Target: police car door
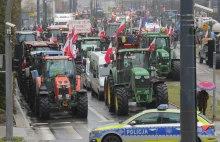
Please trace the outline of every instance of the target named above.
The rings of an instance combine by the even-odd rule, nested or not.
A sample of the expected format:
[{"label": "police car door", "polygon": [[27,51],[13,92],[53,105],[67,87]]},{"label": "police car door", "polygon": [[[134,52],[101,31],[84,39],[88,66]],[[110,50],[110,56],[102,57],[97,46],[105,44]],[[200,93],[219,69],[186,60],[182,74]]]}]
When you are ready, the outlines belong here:
[{"label": "police car door", "polygon": [[158,141],[161,142],[180,142],[180,113],[170,112],[163,112],[161,113],[162,121],[159,128],[158,129]]},{"label": "police car door", "polygon": [[[157,133],[158,125],[160,125],[161,121],[160,113],[156,112],[152,112],[154,113],[148,113],[144,114],[130,122],[129,124],[124,127],[124,134],[123,138],[125,142],[158,142],[158,138]],[[135,122],[136,124],[133,123]]]}]

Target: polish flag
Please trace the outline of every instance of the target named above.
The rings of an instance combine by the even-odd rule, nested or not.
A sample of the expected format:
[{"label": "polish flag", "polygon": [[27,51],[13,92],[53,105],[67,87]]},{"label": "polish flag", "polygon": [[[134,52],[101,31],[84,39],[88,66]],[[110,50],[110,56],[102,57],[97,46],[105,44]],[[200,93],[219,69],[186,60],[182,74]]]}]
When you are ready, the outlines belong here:
[{"label": "polish flag", "polygon": [[152,30],[152,32],[155,32],[156,31],[156,27],[154,26]]},{"label": "polish flag", "polygon": [[173,30],[171,26],[170,25],[169,32],[169,36],[172,36],[173,32]]},{"label": "polish flag", "polygon": [[164,34],[168,34],[169,32],[167,26],[167,24],[165,27]]},{"label": "polish flag", "polygon": [[139,25],[139,30],[138,34],[141,35],[142,35],[142,20],[141,18]]},{"label": "polish flag", "polygon": [[165,12],[165,7],[162,8],[162,13]]},{"label": "polish flag", "polygon": [[207,29],[206,33],[205,38],[209,38],[208,31]]},{"label": "polish flag", "polygon": [[106,53],[105,58],[106,63],[109,64],[111,60],[110,61],[110,56],[113,52],[112,48],[112,44],[111,42]]},{"label": "polish flag", "polygon": [[68,34],[66,38],[66,43],[67,41],[70,37],[70,33],[68,31]]},{"label": "polish flag", "polygon": [[50,42],[54,42],[54,37],[52,32],[52,37],[50,38]]},{"label": "polish flag", "polygon": [[64,46],[61,50],[63,53],[64,56],[65,52],[66,48],[70,46],[70,39],[68,38]]},{"label": "polish flag", "polygon": [[116,33],[117,35],[121,33],[125,28],[126,28],[125,19],[121,24]]},{"label": "polish flag", "polygon": [[72,55],[71,47],[69,46],[65,49],[64,56],[69,56],[70,58],[74,58],[73,53]]},{"label": "polish flag", "polygon": [[150,48],[149,46],[148,51],[150,51],[150,52],[154,49],[155,45],[156,38],[154,38],[154,39],[150,45]]}]

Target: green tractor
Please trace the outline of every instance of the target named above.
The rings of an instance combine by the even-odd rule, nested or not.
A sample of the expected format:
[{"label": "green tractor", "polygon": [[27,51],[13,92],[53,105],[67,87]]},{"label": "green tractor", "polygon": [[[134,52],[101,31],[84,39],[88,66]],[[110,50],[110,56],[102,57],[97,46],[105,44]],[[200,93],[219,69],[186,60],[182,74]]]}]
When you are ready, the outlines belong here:
[{"label": "green tractor", "polygon": [[155,47],[153,51],[152,52],[150,60],[152,66],[156,67],[158,75],[170,78],[174,81],[179,81],[180,79],[180,59],[177,59],[177,58],[175,54],[175,50],[171,48],[170,43],[170,38],[169,36],[159,32],[144,32],[142,37],[140,41],[141,41],[141,43],[140,47],[143,48],[148,48],[155,38]]},{"label": "green tractor", "polygon": [[139,105],[144,105],[148,108],[155,108],[161,104],[168,104],[168,94],[167,87],[165,84],[165,78],[161,78],[157,76],[155,68],[150,66],[150,62],[149,58],[151,53],[148,49],[143,49],[139,48],[139,45],[135,44],[128,44],[122,40],[128,37],[122,37],[118,36],[118,44],[115,55],[113,54],[110,55],[111,60],[113,60],[113,67],[110,71],[108,76],[105,78],[104,89],[104,94],[105,102],[108,107],[109,111],[111,112],[115,111],[119,116],[128,114],[128,102],[135,102]]}]

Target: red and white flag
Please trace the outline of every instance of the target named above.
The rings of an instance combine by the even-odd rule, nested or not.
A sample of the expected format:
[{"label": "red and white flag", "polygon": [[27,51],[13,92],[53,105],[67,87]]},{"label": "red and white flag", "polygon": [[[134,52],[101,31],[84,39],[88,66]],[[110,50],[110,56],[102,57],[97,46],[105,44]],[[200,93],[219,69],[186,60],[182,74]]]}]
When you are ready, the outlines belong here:
[{"label": "red and white flag", "polygon": [[154,26],[152,30],[152,32],[155,32],[156,31],[156,27]]},{"label": "red and white flag", "polygon": [[50,38],[50,42],[54,42],[54,37],[52,32],[52,37]]},{"label": "red and white flag", "polygon": [[124,20],[119,27],[116,33],[117,35],[121,33],[126,27],[126,25],[125,20]]},{"label": "red and white flag", "polygon": [[208,31],[207,29],[206,33],[205,38],[209,38]]},{"label": "red and white flag", "polygon": [[165,12],[165,7],[162,8],[162,13]]},{"label": "red and white flag", "polygon": [[64,56],[65,52],[66,48],[70,46],[70,39],[68,38],[64,46],[61,50],[63,53]]},{"label": "red and white flag", "polygon": [[167,24],[165,27],[164,34],[168,34],[169,32],[167,26]]},{"label": "red and white flag", "polygon": [[169,31],[169,36],[172,36],[173,34],[173,30],[172,26],[170,26]]},{"label": "red and white flag", "polygon": [[141,18],[139,25],[139,30],[138,34],[141,35],[142,35],[142,20]]},{"label": "red and white flag", "polygon": [[106,53],[105,58],[106,63],[109,64],[111,60],[110,61],[110,56],[113,52],[112,48],[112,44],[111,42]]},{"label": "red and white flag", "polygon": [[154,49],[156,40],[156,38],[154,38],[154,39],[150,45],[150,48],[149,46],[148,51],[150,51],[150,52]]}]

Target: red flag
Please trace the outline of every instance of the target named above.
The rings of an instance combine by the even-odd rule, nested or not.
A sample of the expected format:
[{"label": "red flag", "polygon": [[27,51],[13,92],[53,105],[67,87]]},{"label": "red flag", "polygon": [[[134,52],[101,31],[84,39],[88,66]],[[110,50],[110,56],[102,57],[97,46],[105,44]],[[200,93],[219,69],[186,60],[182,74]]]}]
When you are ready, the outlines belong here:
[{"label": "red flag", "polygon": [[117,35],[121,33],[126,27],[125,21],[123,21],[118,29],[116,33]]},{"label": "red flag", "polygon": [[164,31],[164,34],[168,34],[169,32],[167,26],[167,24]]},{"label": "red flag", "polygon": [[173,30],[171,26],[170,25],[169,31],[169,35],[172,36],[173,34]]},{"label": "red flag", "polygon": [[70,58],[74,58],[71,51],[70,46],[67,46],[65,50],[65,52],[64,56],[69,56]]},{"label": "red flag", "polygon": [[207,29],[206,33],[205,38],[209,38],[208,31]]},{"label": "red flag", "polygon": [[139,25],[139,30],[138,34],[141,35],[142,35],[142,20],[141,18]]},{"label": "red flag", "polygon": [[109,47],[106,53],[105,58],[106,63],[109,64],[111,60],[110,61],[110,56],[113,52],[112,47],[112,43],[110,43]]},{"label": "red flag", "polygon": [[162,8],[162,13],[165,12],[165,7]]},{"label": "red flag", "polygon": [[156,38],[154,38],[154,39],[150,45],[150,48],[149,46],[148,51],[150,51],[150,52],[154,49],[155,45]]},{"label": "red flag", "polygon": [[72,28],[71,36],[73,37],[75,34],[75,27]]}]

